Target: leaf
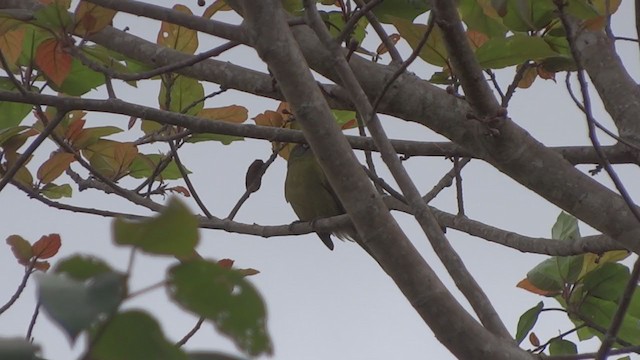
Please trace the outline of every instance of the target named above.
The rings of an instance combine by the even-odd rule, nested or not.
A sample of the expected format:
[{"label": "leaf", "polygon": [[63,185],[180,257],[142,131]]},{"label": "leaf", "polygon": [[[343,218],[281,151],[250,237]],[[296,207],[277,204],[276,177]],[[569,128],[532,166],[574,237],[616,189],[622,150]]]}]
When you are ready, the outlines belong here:
[{"label": "leaf", "polygon": [[[129,176],[138,179],[151,177],[154,172],[154,170],[165,157],[164,155],[158,154],[140,154],[140,152],[132,162],[129,168]],[[183,178],[177,165],[173,159],[156,179],[165,180],[173,180]],[[183,167],[183,169],[186,174],[190,174],[192,172]]]},{"label": "leaf", "polygon": [[537,305],[528,310],[520,316],[517,327],[516,335],[515,339],[518,345],[520,344],[535,325],[538,319],[540,313],[544,306],[541,300]]},{"label": "leaf", "polygon": [[527,67],[529,68],[525,69],[523,75],[521,79],[517,84],[518,88],[526,89],[530,87],[533,83],[538,75],[538,69],[534,67]]},{"label": "leaf", "polygon": [[37,47],[35,57],[35,62],[39,68],[55,85],[60,86],[68,76],[71,70],[73,60],[72,56],[64,51],[62,43],[55,39],[48,39],[44,41]]},{"label": "leaf", "polygon": [[253,356],[272,353],[272,348],[266,325],[266,309],[264,303],[256,289],[244,279],[243,275],[231,269],[227,269],[213,262],[202,260],[197,260],[176,265],[170,268],[168,278],[170,296],[182,306],[195,313],[212,321],[218,330],[230,337],[243,352]]},{"label": "leaf", "polygon": [[[204,89],[202,84],[197,80],[183,76],[176,76],[171,82],[163,81],[161,87],[158,99],[161,109],[166,110],[167,98],[167,89],[170,89],[169,97],[170,103],[169,110],[173,112],[182,113],[189,115],[197,115],[203,108]],[[197,104],[192,106],[195,102]]]},{"label": "leaf", "polygon": [[[605,300],[590,296],[586,297],[578,310],[581,315],[603,328],[608,328],[615,313],[618,307],[616,302]],[[640,318],[627,313],[623,319],[621,327],[618,333],[618,338],[633,343],[636,339],[640,338],[640,327],[637,326],[640,322]],[[599,332],[594,330],[592,333],[602,339],[603,335]]]},{"label": "leaf", "polygon": [[[376,50],[376,54],[380,55],[384,54],[388,52],[388,48],[386,46],[382,41],[381,43]],[[400,39],[401,38],[400,34],[395,33],[390,35],[389,34],[388,38],[391,43],[395,45]]]},{"label": "leaf", "polygon": [[43,236],[37,241],[32,245],[32,251],[33,255],[39,259],[47,259],[52,257],[56,255],[59,250],[61,246],[61,239],[59,234],[48,234],[50,235]]},{"label": "leaf", "polygon": [[[385,0],[373,8],[373,11],[380,21],[384,23],[392,23],[394,18],[400,18],[412,22],[417,17],[430,9],[429,3],[424,1],[404,0]],[[364,1],[369,2],[370,0]]]},{"label": "leaf", "polygon": [[203,13],[202,17],[205,18],[211,18],[219,11],[227,11],[232,10],[232,8],[226,4],[227,3],[223,0],[217,0],[207,7]]},{"label": "leaf", "polygon": [[10,246],[13,253],[19,264],[24,265],[28,265],[29,261],[33,256],[32,248],[30,243],[19,235],[11,235],[6,239],[6,243]]},{"label": "leaf", "polygon": [[137,222],[132,222],[119,218],[115,219],[112,226],[115,243],[119,245],[132,245],[148,253],[181,256],[188,256],[192,253],[199,240],[198,227],[198,220],[184,204],[173,196],[158,216]]},{"label": "leaf", "polygon": [[[4,115],[0,117],[0,130],[18,126],[22,121],[30,112],[33,106],[29,104],[18,103],[6,101],[2,101],[0,104],[0,113]],[[7,91],[17,91],[13,83],[7,77],[0,77],[0,89]]]},{"label": "leaf", "polygon": [[552,228],[552,238],[558,240],[577,240],[581,238],[576,218],[564,212],[561,212]]},{"label": "leaf", "polygon": [[573,342],[563,339],[552,339],[549,345],[549,351],[550,355],[554,356],[565,355],[573,355],[577,354],[577,346]]},{"label": "leaf", "polygon": [[75,31],[79,36],[83,37],[100,31],[110,24],[117,11],[111,9],[107,9],[97,5],[84,1],[80,1],[78,4],[74,13],[75,17]]},{"label": "leaf", "polygon": [[261,185],[262,176],[265,174],[263,168],[265,162],[260,159],[255,159],[250,165],[247,170],[245,177],[245,190],[251,193],[255,192],[260,189]]},{"label": "leaf", "polygon": [[[438,26],[434,26],[427,41],[421,49],[419,53],[420,58],[433,65],[442,67],[447,65],[448,54],[443,40],[440,28]],[[403,19],[392,17],[393,24],[403,38],[408,42],[412,49],[416,50],[427,29],[427,25],[419,24],[415,24]]]},{"label": "leaf", "polygon": [[72,20],[67,10],[70,6],[71,0],[52,0],[47,2],[48,5],[37,10],[34,14],[35,19],[34,24],[38,25],[53,32],[65,32],[72,24]]},{"label": "leaf", "polygon": [[[8,360],[30,360],[39,359],[35,354],[40,351],[40,347],[31,343],[21,338],[0,338],[0,358]],[[200,358],[202,359],[193,358],[199,360],[209,360],[206,358]]]},{"label": "leaf", "polygon": [[136,146],[132,143],[127,142],[125,143],[103,139],[99,139],[94,143],[82,150],[82,154],[89,159],[89,162],[95,170],[112,179],[118,179],[128,174],[131,165],[138,155]]},{"label": "leaf", "polygon": [[527,279],[537,288],[548,291],[562,291],[565,284],[572,284],[577,280],[582,268],[584,256],[580,255],[575,256],[561,257],[553,257],[543,261],[527,273]]},{"label": "leaf", "polygon": [[197,115],[199,117],[211,120],[216,120],[234,123],[241,123],[247,120],[248,116],[248,111],[245,107],[237,105],[232,105],[223,107],[202,109]]},{"label": "leaf", "polygon": [[503,22],[511,31],[516,32],[538,31],[544,28],[550,23],[552,19],[557,18],[556,12],[558,8],[550,1],[528,0],[511,0],[507,2],[507,11],[503,18]]},{"label": "leaf", "polygon": [[69,184],[57,185],[53,183],[47,183],[39,192],[44,196],[50,199],[72,198],[72,189]]},{"label": "leaf", "polygon": [[110,360],[132,360],[151,359],[174,360],[188,360],[187,356],[165,337],[159,324],[153,317],[143,311],[135,310],[130,310],[116,315],[100,329],[92,332],[95,343],[91,350],[90,355],[91,359]]},{"label": "leaf", "polygon": [[54,85],[53,88],[68,95],[75,96],[80,96],[92,90],[97,88],[105,83],[105,76],[102,74],[91,69],[83,64],[77,59],[74,58],[71,63],[70,68],[67,75],[64,79],[63,83],[59,86]]},{"label": "leaf", "polygon": [[[180,26],[169,22],[163,21],[157,37],[157,44],[163,46],[183,52],[191,54],[194,54],[198,47],[197,31]],[[191,9],[183,5],[174,5],[172,10],[192,15]]]},{"label": "leaf", "polygon": [[468,0],[460,0],[458,8],[462,19],[467,26],[467,30],[484,34],[489,38],[503,38],[508,29],[505,27],[500,16],[494,7],[486,1]]},{"label": "leaf", "polygon": [[538,337],[537,336],[534,332],[531,332],[529,335],[529,340],[532,345],[536,347],[540,346],[540,342]]},{"label": "leaf", "polygon": [[630,276],[628,268],[621,264],[611,263],[607,263],[600,268],[587,274],[583,280],[583,290],[591,296],[594,296],[601,299],[614,301],[617,302],[623,293]]},{"label": "leaf", "polygon": [[79,133],[75,139],[70,139],[75,147],[79,149],[85,148],[98,142],[98,140],[110,135],[122,132],[123,130],[117,127],[113,126],[106,126],[102,127],[97,127],[84,129]]},{"label": "leaf", "polygon": [[185,197],[191,197],[191,195],[188,189],[183,186],[176,186],[174,187],[166,188],[167,191],[178,193]]},{"label": "leaf", "polygon": [[22,46],[25,34],[25,30],[22,26],[21,28],[6,32],[0,36],[0,50],[5,58],[10,67],[16,63],[22,51]]},{"label": "leaf", "polygon": [[41,165],[37,172],[37,177],[40,181],[42,183],[46,184],[51,182],[58,178],[64,172],[68,169],[71,163],[75,161],[74,154],[57,152],[53,154],[50,158]]},{"label": "leaf", "polygon": [[109,315],[116,310],[124,294],[122,276],[115,273],[104,273],[83,282],[71,279],[63,275],[57,274],[37,274],[36,278],[38,287],[38,299],[49,316],[62,328],[73,342],[79,333],[88,328],[96,321],[105,315]]},{"label": "leaf", "polygon": [[520,64],[528,60],[538,60],[557,55],[542,38],[518,34],[505,38],[492,38],[476,50],[476,56],[478,61],[483,68],[498,69]]},{"label": "leaf", "polygon": [[59,274],[63,274],[74,280],[83,281],[87,280],[101,274],[112,272],[114,272],[112,268],[100,258],[87,255],[75,255],[70,257],[63,259],[58,262],[54,271]]}]

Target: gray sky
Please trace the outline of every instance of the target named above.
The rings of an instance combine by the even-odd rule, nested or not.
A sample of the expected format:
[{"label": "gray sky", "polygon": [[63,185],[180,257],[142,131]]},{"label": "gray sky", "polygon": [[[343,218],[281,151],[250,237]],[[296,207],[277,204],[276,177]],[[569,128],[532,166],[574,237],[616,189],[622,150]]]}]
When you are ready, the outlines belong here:
[{"label": "gray sky", "polygon": [[[453,357],[437,340],[390,279],[356,244],[337,242],[335,252],[328,251],[315,235],[263,239],[203,229],[198,251],[206,257],[235,259],[237,267],[252,267],[262,272],[250,278],[266,300],[269,316],[268,326],[273,339],[276,359],[376,359],[412,358],[448,359]],[[28,198],[10,185],[0,193],[0,239],[16,233],[33,242],[45,234],[59,233],[64,244],[52,262],[77,253],[98,255],[114,268],[125,271],[130,251],[112,246],[110,231],[111,219],[58,211]],[[474,160],[463,172],[466,213],[471,218],[526,235],[548,237],[559,210],[486,164]],[[494,304],[510,331],[514,334],[519,315],[543,299],[515,287],[528,271],[546,257],[520,253],[449,229],[447,236]],[[246,168],[256,158],[267,160],[271,145],[263,141],[247,140],[226,146],[215,143],[186,144],[180,156],[192,173],[191,178],[213,215],[225,217],[243,192]],[[586,145],[588,141],[584,118],[571,103],[564,87],[563,74],[558,74],[558,84],[538,79],[530,90],[518,90],[508,111],[513,120],[546,145]],[[296,217],[282,196],[286,164],[279,158],[264,177],[261,190],[250,198],[235,219],[241,222],[277,225],[291,223]],[[168,338],[176,341],[189,331],[197,320],[169,302],[164,290],[156,290],[125,303],[126,308],[144,309],[159,319]],[[40,316],[34,334],[35,342],[41,345],[48,360],[75,359],[82,349],[82,338],[74,348],[45,316]],[[24,337],[35,305],[35,285],[32,280],[18,302],[0,318],[0,337]],[[161,280],[175,259],[140,255],[136,259],[130,290],[137,290]],[[405,163],[422,192],[427,192],[451,166],[450,161],[437,158],[413,158]],[[147,212],[115,197],[90,190],[81,193],[74,190],[74,197],[67,202],[77,205],[143,214]],[[0,253],[0,303],[4,303],[16,289],[23,272],[7,246]],[[451,288],[455,288],[414,220],[402,213],[397,218],[414,244]],[[248,107],[250,118],[265,110],[276,110],[277,103],[231,91],[206,102],[206,108],[236,104]],[[443,140],[426,128],[385,117],[383,121],[392,139]],[[206,325],[185,347],[196,350],[222,350],[237,353],[232,343]],[[140,83],[138,89],[120,85],[116,92],[123,100],[157,106],[158,81]],[[115,19],[116,28],[131,27],[131,32],[154,42],[160,24],[120,14]],[[544,313],[535,332],[544,341],[572,327],[566,318]],[[615,34],[634,37],[632,1],[626,1],[614,17]],[[234,49],[221,58],[243,65],[264,70],[254,53],[245,49]],[[633,76],[638,77],[638,46],[633,43],[618,43],[619,49]],[[98,126],[107,122],[125,129],[129,118],[89,114],[86,126]],[[456,212],[455,190],[447,188],[431,203],[446,211]],[[621,174],[632,195],[637,196],[640,189],[634,182],[639,177],[637,167],[622,166]],[[419,60],[409,70],[428,79],[434,69]],[[38,150],[32,164],[38,164],[48,157],[52,147],[48,144]],[[611,122],[597,101],[596,118],[609,126]],[[513,68],[499,73],[502,86],[508,84]],[[201,51],[213,43],[200,36]],[[87,97],[104,98],[104,91],[90,92]],[[133,139],[141,134],[137,132],[116,139]],[[594,233],[581,223],[582,235]],[[194,1],[181,1],[199,12]],[[378,168],[389,182],[389,177],[379,161]],[[553,299],[544,299],[546,306],[557,306]],[[604,172],[596,178],[609,185]],[[378,42],[373,41],[364,45],[374,50]],[[144,152],[154,152],[157,146],[143,148]],[[156,1],[169,7],[173,1]],[[601,141],[606,144],[611,141],[601,135]],[[191,198],[185,200],[197,211]],[[30,116],[24,123],[31,124],[34,120]]]}]

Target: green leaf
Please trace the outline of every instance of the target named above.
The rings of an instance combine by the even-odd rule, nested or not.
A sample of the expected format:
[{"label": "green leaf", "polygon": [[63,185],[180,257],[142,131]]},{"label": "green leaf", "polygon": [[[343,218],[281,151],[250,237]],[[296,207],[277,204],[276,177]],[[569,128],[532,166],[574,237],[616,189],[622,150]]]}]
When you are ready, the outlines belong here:
[{"label": "green leaf", "polygon": [[553,257],[543,261],[527,273],[527,279],[536,287],[542,290],[549,291],[562,291],[565,284],[571,284],[576,281],[582,269],[583,259],[583,255],[575,255],[577,256],[559,257]]},{"label": "green leaf", "polygon": [[110,272],[114,272],[110,266],[101,259],[87,255],[75,255],[59,261],[55,268],[55,273],[64,274],[75,280],[82,281],[87,280],[98,275]]},{"label": "green leaf", "polygon": [[528,310],[520,316],[517,327],[516,337],[515,338],[518,344],[520,344],[535,325],[538,319],[540,313],[543,308],[543,303],[541,300],[537,305]]},{"label": "green leaf", "polygon": [[39,346],[35,345],[30,342],[25,340],[22,338],[0,338],[0,359],[11,360],[33,360],[38,359],[35,353],[40,350]]},{"label": "green leaf", "polygon": [[266,327],[266,309],[264,303],[256,289],[238,271],[222,267],[214,262],[202,260],[196,260],[173,266],[169,271],[168,279],[170,296],[181,305],[191,311],[212,321],[218,330],[230,337],[241,350],[250,355],[271,354],[272,350],[271,343]]},{"label": "green leaf", "polygon": [[607,263],[598,269],[587,274],[583,280],[584,290],[589,295],[605,300],[617,301],[622,294],[628,281],[630,276],[629,270],[625,265],[614,263]]},{"label": "green leaf", "polygon": [[485,2],[480,2],[476,0],[461,0],[458,7],[461,17],[467,26],[469,30],[479,32],[486,35],[490,38],[498,37],[499,38],[503,38],[507,30],[495,9]]},{"label": "green leaf", "polygon": [[207,133],[202,133],[200,134],[195,134],[189,137],[185,142],[191,143],[195,143],[207,141],[216,141],[221,143],[224,145],[228,145],[236,141],[244,141],[244,137],[228,135],[217,134]]},{"label": "green leaf", "polygon": [[0,146],[2,145],[8,140],[17,135],[21,133],[25,130],[30,128],[27,126],[14,126],[6,128],[0,130]]},{"label": "green leaf", "polygon": [[[448,57],[445,45],[443,41],[441,31],[438,26],[434,26],[425,45],[422,48],[419,53],[420,58],[430,64],[443,67],[447,65],[447,59]],[[397,29],[402,37],[404,39],[408,42],[412,49],[416,49],[427,30],[427,25],[419,24],[414,24],[409,21],[400,18],[392,17],[391,19],[394,25]]]},{"label": "green leaf", "polygon": [[[617,303],[612,301],[599,299],[599,298],[588,296],[578,310],[581,315],[603,328],[608,328],[615,313],[618,307]],[[640,318],[627,313],[624,318],[617,337],[631,343],[635,343],[640,336],[640,327],[637,325],[640,324]],[[591,333],[596,336],[602,339],[603,335],[599,331],[592,330]]]},{"label": "green leaf", "polygon": [[[0,101],[0,114],[3,114],[0,118],[0,130],[2,130],[19,125],[22,121],[30,112],[32,108],[32,104],[28,104],[5,101]],[[11,91],[17,91],[13,83],[9,78],[4,77],[0,77],[0,90]]]},{"label": "green leaf", "polygon": [[[161,87],[158,99],[161,109],[166,109],[167,100],[168,101],[170,102],[169,110],[173,112],[182,113],[195,116],[204,108],[204,89],[202,84],[195,79],[184,76],[175,76],[171,82],[163,81]],[[167,89],[170,88],[169,98],[167,99]],[[200,101],[198,103],[192,106],[196,101]]]},{"label": "green leaf", "polygon": [[[154,170],[165,156],[160,154],[138,154],[129,168],[129,176],[137,179],[146,178],[153,176]],[[172,160],[161,173],[159,178],[163,180],[170,180],[181,179],[182,175],[176,163]],[[185,168],[184,170],[188,175],[192,172]]]},{"label": "green leaf", "polygon": [[65,94],[73,96],[80,96],[104,84],[105,82],[105,76],[102,74],[93,70],[82,64],[79,60],[74,58],[71,65],[71,69],[60,87],[54,87],[54,89]]},{"label": "green leaf", "polygon": [[174,360],[188,360],[187,356],[165,337],[157,321],[151,316],[143,311],[131,310],[116,315],[101,329],[91,337],[99,336],[90,354],[92,359],[101,360],[132,360],[151,359]]},{"label": "green leaf", "polygon": [[38,300],[49,315],[69,336],[73,342],[78,334],[87,328],[102,316],[111,314],[117,308],[123,296],[122,276],[115,273],[104,273],[84,282],[78,281],[59,274],[35,274],[38,286]]},{"label": "green leaf", "polygon": [[332,109],[332,112],[336,120],[336,121],[339,125],[343,125],[348,122],[356,118],[356,114],[355,111],[345,110],[338,110]]},{"label": "green leaf", "polygon": [[37,10],[34,14],[35,19],[32,23],[54,31],[58,31],[62,29],[68,29],[73,24],[73,20],[67,10],[70,5],[71,0],[57,0]]},{"label": "green leaf", "polygon": [[119,245],[132,245],[148,253],[181,256],[187,256],[192,254],[199,240],[198,225],[198,220],[184,204],[176,197],[172,197],[166,206],[157,217],[151,218],[137,222],[133,222],[118,218],[114,220],[113,225],[114,242]]},{"label": "green leaf", "polygon": [[[343,15],[341,11],[335,11],[327,12],[321,11],[320,13],[330,33],[333,37],[337,37],[342,31],[346,23],[345,22]],[[358,21],[356,25],[353,29],[351,34],[351,38],[356,40],[361,44],[366,34],[365,30],[368,24],[366,17],[361,17]]]},{"label": "green leaf", "polygon": [[557,55],[542,38],[518,34],[505,38],[493,38],[484,43],[481,47],[476,50],[476,57],[480,64],[483,68],[498,69],[516,65],[528,60],[538,60]]},{"label": "green leaf", "polygon": [[69,184],[57,185],[53,183],[48,183],[40,191],[42,195],[50,199],[71,198],[72,196],[72,189]]},{"label": "green leaf", "polygon": [[577,354],[577,346],[573,342],[563,339],[555,339],[550,342],[549,349],[550,355],[554,356],[557,355],[572,355]]},{"label": "green leaf", "polygon": [[424,13],[430,9],[427,1],[419,0],[385,0],[375,7],[374,6],[373,11],[380,21],[387,24],[393,22],[392,18],[399,18],[407,20],[411,23],[418,16]]},{"label": "green leaf", "polygon": [[511,31],[518,32],[537,31],[542,29],[548,25],[552,19],[557,17],[556,14],[557,8],[552,1],[544,0],[508,0],[507,5],[507,12],[503,18],[503,22]]},{"label": "green leaf", "polygon": [[578,223],[576,218],[564,212],[561,212],[552,228],[552,238],[558,240],[576,240],[581,238],[580,231],[579,233]]}]

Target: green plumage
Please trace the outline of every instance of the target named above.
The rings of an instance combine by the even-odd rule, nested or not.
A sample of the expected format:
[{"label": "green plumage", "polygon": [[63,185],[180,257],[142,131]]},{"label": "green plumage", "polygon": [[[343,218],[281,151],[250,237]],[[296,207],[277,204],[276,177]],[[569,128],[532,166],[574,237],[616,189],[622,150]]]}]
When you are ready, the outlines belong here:
[{"label": "green plumage", "polygon": [[[318,219],[340,215],[345,213],[343,206],[333,190],[310,148],[305,144],[299,144],[294,147],[289,156],[287,174],[285,184],[285,198],[291,205],[298,218],[303,221],[312,221]],[[333,250],[334,246],[329,233],[318,233],[319,237],[328,248]],[[353,237],[346,233],[338,233],[337,237],[346,238]]]}]

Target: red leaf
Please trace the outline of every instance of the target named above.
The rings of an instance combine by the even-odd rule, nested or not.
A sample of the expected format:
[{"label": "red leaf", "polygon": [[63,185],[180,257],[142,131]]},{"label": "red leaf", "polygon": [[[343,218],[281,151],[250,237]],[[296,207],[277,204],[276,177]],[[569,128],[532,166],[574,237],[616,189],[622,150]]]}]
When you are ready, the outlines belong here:
[{"label": "red leaf", "polygon": [[181,186],[174,186],[176,187],[167,188],[168,191],[170,191],[178,193],[186,197],[190,197],[191,195],[189,191],[185,187]]},{"label": "red leaf", "polygon": [[18,235],[11,235],[6,239],[6,243],[10,246],[13,253],[16,258],[21,265],[28,265],[29,261],[33,255],[31,244],[25,239]]},{"label": "red leaf", "polygon": [[229,269],[232,268],[233,264],[234,264],[234,260],[228,259],[223,259],[218,261],[218,265],[222,266],[221,267]]},{"label": "red leaf", "polygon": [[74,119],[69,125],[64,136],[69,142],[73,143],[78,137],[81,133],[86,121],[83,119]]},{"label": "red leaf", "polygon": [[50,234],[47,236],[43,236],[36,242],[32,246],[32,251],[35,256],[40,259],[45,259],[50,258],[57,254],[61,245],[61,239],[59,234]]},{"label": "red leaf", "polygon": [[56,39],[47,39],[40,44],[36,50],[35,61],[38,66],[51,81],[58,86],[60,87],[70,72],[72,63],[72,56],[63,50],[63,44]]},{"label": "red leaf", "polygon": [[39,270],[45,272],[50,268],[50,263],[47,261],[36,261],[34,264],[34,269]]}]

